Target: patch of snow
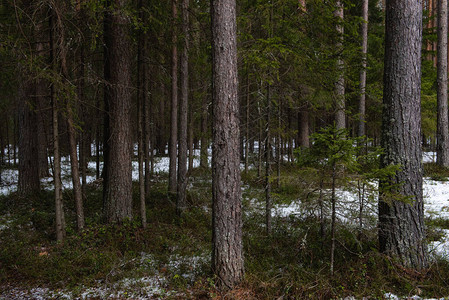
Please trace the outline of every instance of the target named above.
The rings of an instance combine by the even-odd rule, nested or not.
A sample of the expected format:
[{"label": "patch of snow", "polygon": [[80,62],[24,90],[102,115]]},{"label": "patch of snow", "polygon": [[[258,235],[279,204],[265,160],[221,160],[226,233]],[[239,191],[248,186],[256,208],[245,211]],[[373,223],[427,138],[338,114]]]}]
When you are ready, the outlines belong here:
[{"label": "patch of snow", "polygon": [[436,162],[436,152],[423,152],[423,163],[431,163]]}]

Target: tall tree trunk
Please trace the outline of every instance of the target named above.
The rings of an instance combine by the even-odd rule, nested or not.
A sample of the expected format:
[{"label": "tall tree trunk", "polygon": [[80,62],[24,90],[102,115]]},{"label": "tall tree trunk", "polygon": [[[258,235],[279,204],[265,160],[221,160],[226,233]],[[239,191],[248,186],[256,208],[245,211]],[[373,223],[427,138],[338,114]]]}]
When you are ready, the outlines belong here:
[{"label": "tall tree trunk", "polygon": [[[143,30],[139,30],[138,37],[138,47],[137,60],[138,64],[137,79],[137,98],[138,102],[137,107],[138,136],[138,161],[139,183],[139,195],[140,209],[141,223],[143,228],[146,228],[147,224],[146,212],[145,193],[144,159],[144,152],[145,148],[144,137],[144,118],[143,120],[145,102],[146,98],[144,86],[146,81],[145,74],[145,68],[143,60],[145,55],[144,48],[144,38]],[[139,0],[138,7],[140,21],[144,22],[143,5],[142,0]]]},{"label": "tall tree trunk", "polygon": [[[149,79],[149,68],[145,57],[144,60],[144,67],[143,72],[146,79],[143,83],[143,104],[144,140],[144,151],[145,173],[145,194],[148,198],[150,191],[150,178],[153,171],[150,167],[150,163],[152,162],[152,153],[150,154],[152,151],[150,143],[151,143],[151,131],[151,112],[150,110],[151,106],[149,94],[149,87],[148,83]],[[145,38],[144,45],[144,53],[147,53],[147,41]]]},{"label": "tall tree trunk", "polygon": [[188,113],[189,115],[188,120],[189,118],[188,125],[188,150],[189,154],[188,159],[188,169],[189,171],[193,169],[194,153],[195,148],[194,141],[194,128],[195,124],[194,120],[193,111],[191,108]]},{"label": "tall tree trunk", "polygon": [[212,177],[213,204],[212,269],[217,278],[217,286],[221,291],[232,289],[242,281],[244,272],[243,255],[240,175],[239,126],[238,80],[237,71],[236,11],[235,0],[211,0],[212,35],[213,79],[213,144]]},{"label": "tall tree trunk", "polygon": [[[344,62],[339,53],[339,57],[337,61],[337,68],[338,76],[337,81],[335,85],[335,89],[336,109],[335,120],[337,129],[346,128],[345,105],[345,90],[344,67]],[[343,24],[338,24],[336,29],[339,36],[339,40],[336,45],[336,49],[340,52],[343,47],[343,40],[344,28]],[[344,5],[341,0],[337,0],[337,9],[334,14],[337,17],[341,19],[340,22],[343,22],[344,16]]]},{"label": "tall tree trunk", "polygon": [[178,169],[177,200],[176,205],[179,216],[186,207],[187,168],[187,141],[188,119],[188,108],[189,86],[188,67],[189,35],[189,17],[188,13],[189,5],[189,0],[182,0],[182,17],[183,39],[183,45],[180,63],[181,73],[180,92],[178,138],[179,136],[178,143],[179,147],[178,152]]},{"label": "tall tree trunk", "polygon": [[203,97],[202,101],[201,118],[201,140],[200,161],[200,165],[203,169],[204,168],[208,167],[208,137],[207,139],[208,131],[208,98],[206,93]]},{"label": "tall tree trunk", "polygon": [[[61,170],[61,164],[59,142],[58,115],[58,106],[56,97],[54,84],[52,82],[51,89],[52,119],[53,121],[53,144],[54,166],[53,176],[54,180],[55,206],[55,210],[56,238],[58,242],[63,242],[65,235],[65,226],[62,195]],[[56,72],[55,47],[55,40],[54,12],[52,11],[49,19],[50,33],[50,59],[53,71]]]},{"label": "tall tree trunk", "polygon": [[39,169],[38,160],[34,157],[38,151],[38,141],[36,133],[35,135],[36,121],[36,115],[33,109],[34,105],[34,100],[31,96],[33,92],[33,84],[29,78],[29,74],[24,66],[18,66],[22,76],[19,80],[18,99],[19,106],[18,107],[19,114],[18,123],[19,139],[18,143],[19,153],[19,163],[18,170],[19,174],[18,183],[18,192],[23,195],[36,193],[40,191]]},{"label": "tall tree trunk", "polygon": [[263,145],[263,116],[261,111],[260,98],[257,103],[259,124],[258,144],[258,171],[257,175],[259,179],[260,178],[262,173],[262,167],[263,153],[262,149]]},{"label": "tall tree trunk", "polygon": [[248,172],[249,162],[249,131],[250,115],[249,117],[250,111],[250,86],[249,73],[249,69],[247,66],[247,76],[246,80],[247,85],[246,106],[246,110],[245,108],[246,113],[245,120],[246,118],[245,131],[245,174],[249,173]]},{"label": "tall tree trunk", "polygon": [[169,166],[169,186],[168,188],[169,192],[175,194],[177,191],[177,163],[178,119],[178,64],[177,41],[177,0],[172,0],[172,16],[173,20],[172,27],[172,51],[171,80],[171,107],[170,130],[170,134],[169,157],[170,161]]},{"label": "tall tree trunk", "polygon": [[448,115],[448,62],[447,58],[448,52],[448,5],[447,0],[438,0],[438,31],[437,64],[437,85],[438,89],[437,94],[437,104],[438,108],[437,115],[437,164],[444,167],[449,167],[449,132],[448,128],[449,124]]},{"label": "tall tree trunk", "polygon": [[[72,105],[69,99],[67,99],[66,104],[67,127],[69,140],[69,151],[71,166],[71,172],[76,211],[77,229],[81,231],[84,227],[84,215],[82,193],[80,180],[79,165],[77,151],[77,140]],[[70,81],[67,63],[67,52],[65,34],[65,30],[61,20],[62,16],[56,14],[56,26],[59,37],[60,55],[62,74],[67,85]],[[63,8],[59,7],[58,14]]]},{"label": "tall tree trunk", "polygon": [[105,106],[107,110],[109,121],[105,123],[109,127],[106,133],[105,142],[107,150],[105,164],[104,196],[106,212],[106,218],[109,223],[121,223],[126,219],[132,217],[132,177],[131,154],[132,156],[130,113],[132,96],[131,91],[131,55],[130,42],[128,34],[128,27],[129,19],[125,12],[127,0],[115,0],[110,2],[105,12],[104,25],[105,53]]},{"label": "tall tree trunk", "polygon": [[[35,85],[35,96],[36,112],[36,131],[38,143],[38,147],[37,158],[39,166],[39,177],[42,178],[50,176],[48,162],[48,144],[46,130],[46,117],[44,114],[46,103],[47,88],[46,87],[47,82],[41,76],[37,75],[34,83]],[[36,42],[35,47],[36,55],[41,61],[45,60],[45,56],[44,41],[48,38],[44,36],[44,26],[43,22],[38,21],[35,28],[36,36]],[[43,15],[43,11],[38,13]]]},{"label": "tall tree trunk", "polygon": [[362,5],[362,14],[363,22],[361,26],[362,44],[362,67],[360,71],[360,78],[359,76],[360,83],[359,88],[360,86],[359,107],[359,117],[358,136],[363,136],[366,134],[365,125],[365,117],[366,95],[366,75],[367,59],[368,33],[368,0],[363,0]]},{"label": "tall tree trunk", "polygon": [[271,184],[270,180],[271,170],[271,137],[270,133],[271,111],[271,103],[270,86],[268,83],[267,88],[267,105],[266,109],[267,109],[266,113],[265,144],[265,187],[266,209],[266,234],[269,235],[271,234],[271,227],[272,219],[271,212],[272,208],[271,191]]},{"label": "tall tree trunk", "polygon": [[299,146],[305,148],[309,148],[310,146],[309,133],[309,116],[308,103],[305,103],[302,107],[298,113],[298,142]]},{"label": "tall tree trunk", "polygon": [[[80,165],[82,177],[82,193],[84,197],[86,193],[85,190],[87,182],[87,171],[88,165],[86,148],[91,148],[91,139],[87,140],[87,126],[84,126],[81,133],[80,142]],[[85,102],[85,92],[84,94],[85,86],[85,61],[84,50],[82,47],[80,50],[80,63],[79,74],[78,81],[79,79],[78,90],[78,99],[81,104],[81,114],[85,125],[88,120],[86,116],[88,114],[86,106],[82,104]]]},{"label": "tall tree trunk", "polygon": [[422,179],[421,118],[420,96],[422,24],[422,10],[421,1],[408,0],[390,1],[386,4],[386,31],[384,85],[382,134],[382,147],[386,150],[381,159],[381,166],[395,164],[401,167],[389,180],[380,182],[379,217],[379,243],[381,252],[396,256],[405,267],[420,269],[427,267],[428,263],[428,256],[425,237],[423,202]]}]

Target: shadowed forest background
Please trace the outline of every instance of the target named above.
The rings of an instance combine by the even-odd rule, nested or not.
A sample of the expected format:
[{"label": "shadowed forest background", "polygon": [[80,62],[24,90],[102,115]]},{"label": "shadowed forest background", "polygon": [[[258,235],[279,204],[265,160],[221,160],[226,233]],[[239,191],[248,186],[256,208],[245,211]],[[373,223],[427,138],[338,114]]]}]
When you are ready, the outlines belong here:
[{"label": "shadowed forest background", "polygon": [[307,0],[236,0],[108,1],[0,0],[0,187],[0,296],[9,299],[47,298],[178,299],[307,299],[416,297],[449,297],[449,216],[448,211],[449,145],[447,93],[447,1]]}]

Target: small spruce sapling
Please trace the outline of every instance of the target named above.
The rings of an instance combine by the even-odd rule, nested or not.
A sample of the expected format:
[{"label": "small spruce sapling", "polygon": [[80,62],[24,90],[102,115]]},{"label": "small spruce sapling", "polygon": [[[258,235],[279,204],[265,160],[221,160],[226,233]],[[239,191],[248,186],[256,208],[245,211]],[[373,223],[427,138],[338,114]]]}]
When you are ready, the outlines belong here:
[{"label": "small spruce sapling", "polygon": [[[331,220],[331,239],[330,270],[333,275],[334,269],[334,265],[336,218],[336,211],[337,197],[336,192],[338,187],[348,188],[355,183],[359,188],[358,192],[359,198],[359,225],[362,226],[363,211],[365,207],[365,202],[366,192],[375,190],[375,181],[390,176],[396,172],[397,167],[391,166],[381,169],[379,168],[378,160],[381,152],[380,148],[373,147],[367,151],[362,151],[362,149],[368,142],[365,137],[360,137],[350,138],[346,129],[338,129],[334,126],[329,126],[311,135],[311,139],[312,143],[310,148],[301,150],[297,152],[299,166],[307,169],[319,175],[318,189],[319,193],[318,204],[320,208],[320,224],[322,237],[324,237],[324,225],[325,195],[330,192]],[[330,191],[325,187],[330,186]],[[369,185],[371,189],[365,189]]]}]

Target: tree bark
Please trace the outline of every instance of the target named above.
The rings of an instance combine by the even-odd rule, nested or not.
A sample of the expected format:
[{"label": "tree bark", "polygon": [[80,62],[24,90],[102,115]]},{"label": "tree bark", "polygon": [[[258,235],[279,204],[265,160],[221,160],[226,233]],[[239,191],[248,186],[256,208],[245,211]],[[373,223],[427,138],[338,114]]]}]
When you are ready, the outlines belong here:
[{"label": "tree bark", "polygon": [[448,5],[447,0],[438,0],[438,30],[437,34],[438,38],[437,53],[437,104],[438,108],[437,113],[437,164],[443,167],[449,167],[449,132],[448,128],[449,124],[448,115],[448,62],[447,58],[448,52]]},{"label": "tree bark", "polygon": [[265,210],[266,216],[265,214],[266,220],[266,233],[268,237],[271,233],[271,227],[272,219],[271,212],[272,208],[271,191],[271,184],[270,180],[271,170],[271,137],[270,133],[271,111],[271,103],[270,86],[268,83],[267,88],[267,103],[265,137],[265,191],[266,205]]},{"label": "tree bark", "polygon": [[105,138],[107,153],[104,167],[106,171],[104,194],[106,213],[106,218],[109,223],[120,223],[127,219],[132,217],[132,196],[131,155],[132,155],[130,114],[131,102],[131,53],[128,29],[129,18],[125,14],[126,0],[115,0],[110,2],[105,12],[104,26],[105,52],[105,105],[108,114],[109,126]]},{"label": "tree bark", "polygon": [[19,151],[18,170],[19,174],[18,183],[18,191],[20,195],[34,194],[40,192],[39,168],[38,161],[35,156],[38,151],[38,141],[37,136],[35,133],[36,123],[37,125],[36,115],[34,110],[35,104],[34,100],[32,96],[33,90],[33,85],[30,79],[31,75],[27,72],[26,67],[19,65],[19,70],[20,74],[18,92],[18,110],[19,114],[18,121],[18,133],[19,131],[18,146]]},{"label": "tree bark", "polygon": [[[139,196],[140,208],[141,224],[143,228],[146,228],[147,224],[146,212],[145,193],[144,159],[144,152],[146,145],[144,142],[144,105],[146,98],[144,86],[146,81],[145,74],[145,68],[143,58],[145,54],[144,50],[145,39],[143,31],[140,28],[138,35],[138,49],[137,60],[138,64],[137,79],[137,90],[138,88],[137,96],[138,100],[137,109],[138,135],[138,161],[139,183]],[[144,22],[143,5],[142,0],[139,0],[138,6],[139,12],[139,17],[140,21]]]},{"label": "tree bark", "polygon": [[213,232],[212,269],[217,278],[217,289],[224,291],[233,288],[241,282],[244,272],[242,234],[242,220],[241,203],[239,141],[239,114],[237,60],[236,19],[236,5],[235,0],[211,0],[213,76],[213,151],[212,174],[213,181],[212,185],[213,197]]},{"label": "tree bark", "polygon": [[[53,130],[53,144],[54,166],[53,176],[54,182],[55,204],[55,212],[56,238],[58,242],[62,242],[65,237],[65,226],[63,206],[62,193],[61,170],[61,164],[59,142],[58,115],[58,107],[57,100],[55,96],[55,88],[53,82],[51,85],[51,95]],[[52,11],[49,19],[50,33],[50,55],[51,67],[54,72],[56,72],[55,49],[55,39],[54,12]]]},{"label": "tree bark", "polygon": [[186,207],[186,198],[187,176],[187,154],[188,150],[187,143],[188,119],[189,76],[188,62],[189,40],[189,18],[188,14],[189,4],[189,0],[182,0],[182,17],[183,39],[183,45],[180,63],[181,73],[180,80],[181,78],[180,86],[181,84],[180,92],[178,138],[178,169],[177,200],[176,205],[179,216],[182,212]]},{"label": "tree bark", "polygon": [[[80,179],[79,164],[77,150],[77,142],[72,103],[70,103],[70,99],[66,99],[66,108],[67,128],[69,140],[69,151],[71,167],[71,173],[76,211],[77,229],[81,231],[84,227],[84,215],[82,193]],[[60,55],[62,74],[65,80],[65,84],[69,84],[69,74],[67,64],[67,52],[65,36],[65,30],[61,20],[62,16],[56,14],[56,26],[59,37]],[[58,14],[61,8],[59,6]]]},{"label": "tree bark", "polygon": [[172,15],[173,21],[172,26],[172,47],[171,84],[171,110],[170,127],[169,164],[169,186],[168,188],[169,192],[175,194],[177,191],[177,158],[178,124],[178,65],[177,42],[177,5],[177,0],[172,0]]},{"label": "tree bark", "polygon": [[[335,86],[336,112],[335,116],[336,128],[341,129],[346,128],[345,105],[345,90],[344,67],[344,62],[339,53],[339,57],[337,61],[337,67],[338,77]],[[338,24],[336,28],[337,32],[339,36],[339,39],[336,45],[336,49],[340,52],[343,47],[343,39],[344,29],[343,24]],[[339,22],[343,22],[344,16],[344,5],[342,1],[338,0],[336,5],[337,9],[334,13],[336,17],[340,18]]]},{"label": "tree bark", "polygon": [[362,16],[363,22],[361,26],[362,44],[362,65],[359,78],[360,82],[359,86],[360,90],[359,103],[359,117],[358,136],[363,136],[366,134],[365,125],[366,91],[366,75],[367,59],[368,33],[368,0],[363,0],[362,5]]},{"label": "tree bark", "polygon": [[205,94],[202,99],[201,118],[201,138],[200,163],[200,167],[203,168],[207,168],[208,166],[208,137],[207,139],[208,133],[208,99],[207,94]]},{"label": "tree bark", "polygon": [[381,142],[385,152],[381,159],[381,166],[399,165],[401,169],[388,180],[380,181],[379,218],[379,243],[381,252],[397,257],[404,267],[422,269],[428,266],[428,256],[425,239],[423,204],[422,177],[421,120],[420,96],[422,24],[422,10],[421,1],[405,0],[386,2],[386,34],[382,136]]},{"label": "tree bark", "polygon": [[298,142],[299,146],[305,148],[309,148],[310,146],[309,131],[309,114],[308,103],[305,103],[298,113]]}]

